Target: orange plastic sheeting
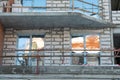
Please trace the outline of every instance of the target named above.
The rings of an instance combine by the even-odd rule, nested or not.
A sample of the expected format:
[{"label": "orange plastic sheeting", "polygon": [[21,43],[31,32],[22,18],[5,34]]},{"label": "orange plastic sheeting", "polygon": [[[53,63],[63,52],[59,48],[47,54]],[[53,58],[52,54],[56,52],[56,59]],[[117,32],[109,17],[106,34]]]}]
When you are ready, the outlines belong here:
[{"label": "orange plastic sheeting", "polygon": [[[86,49],[88,49],[88,50],[92,50],[92,49],[99,49],[100,48],[99,37],[98,35],[88,35],[88,36],[86,36]],[[74,38],[72,39],[72,47],[73,49],[83,49],[84,48],[84,43],[83,42],[84,42],[81,37],[81,39],[79,39],[79,37],[78,38]],[[79,40],[81,40],[80,42]],[[75,39],[77,39],[75,40]],[[74,40],[73,40],[74,39]],[[79,39],[79,40],[78,39]]]},{"label": "orange plastic sheeting", "polygon": [[87,36],[86,39],[86,48],[90,50],[95,49],[99,49],[100,48],[99,37],[100,36],[94,35],[89,35],[91,36]]}]

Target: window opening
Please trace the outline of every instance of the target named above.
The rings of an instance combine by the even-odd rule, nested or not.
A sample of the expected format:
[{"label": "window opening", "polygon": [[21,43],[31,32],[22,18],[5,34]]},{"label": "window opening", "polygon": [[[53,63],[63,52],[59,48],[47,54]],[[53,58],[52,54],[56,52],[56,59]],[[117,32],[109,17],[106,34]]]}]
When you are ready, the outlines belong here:
[{"label": "window opening", "polygon": [[[95,56],[100,55],[98,54],[101,52],[99,51],[100,47],[100,44],[99,35],[80,35],[78,36],[72,36],[72,46],[73,52],[72,53],[73,55],[77,55],[81,57],[73,57],[72,63],[74,64],[78,64],[82,65],[83,64],[98,65],[100,61],[100,58]],[[85,57],[87,56],[93,56],[95,57]],[[74,49],[80,49],[76,51]]]},{"label": "window opening", "polygon": [[[119,48],[120,50],[120,34],[115,34],[113,35],[114,45],[114,49],[118,50]],[[120,57],[116,57],[114,58],[115,64],[116,64],[120,65]],[[115,51],[114,54],[114,56],[120,56],[120,51]]]},{"label": "window opening", "polygon": [[[19,49],[28,50],[28,51],[20,51],[17,52],[17,56],[24,56],[22,57],[18,57],[16,62],[18,66],[19,65],[27,65],[25,66],[29,65],[32,66],[36,66],[37,65],[36,61],[37,63],[36,58],[37,57],[29,57],[29,58],[25,56],[31,56],[42,55],[45,53],[42,51],[29,51],[30,50],[32,49],[32,50],[36,49],[35,50],[39,49],[40,50],[44,48],[44,35],[31,35],[29,36],[19,36],[18,39],[18,47],[17,48]],[[39,58],[42,60],[39,61],[39,65],[43,65],[43,59],[45,58]]]}]

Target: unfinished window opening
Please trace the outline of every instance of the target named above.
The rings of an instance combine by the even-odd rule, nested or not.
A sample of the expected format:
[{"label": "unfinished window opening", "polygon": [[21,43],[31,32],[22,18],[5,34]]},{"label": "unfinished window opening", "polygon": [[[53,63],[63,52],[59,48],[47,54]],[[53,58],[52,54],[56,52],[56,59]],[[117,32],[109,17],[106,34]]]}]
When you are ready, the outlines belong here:
[{"label": "unfinished window opening", "polygon": [[22,0],[21,3],[23,6],[27,6],[28,7],[28,6],[32,8],[30,8],[25,8],[26,11],[35,12],[39,12],[47,10],[44,8],[39,8],[42,7],[46,7],[46,0]]},{"label": "unfinished window opening", "polygon": [[[28,36],[18,36],[18,42],[17,46],[18,44],[17,49],[18,49],[22,50],[21,49],[26,51],[19,51],[17,52],[17,56],[24,56],[22,57],[18,57],[16,62],[18,66],[19,65],[24,65],[29,66],[27,65],[32,66],[36,66],[37,65],[37,61],[36,57],[29,57],[29,58],[25,56],[32,56],[43,55],[43,52],[41,51],[31,51],[34,50],[38,50],[36,49],[40,50],[44,48],[44,35],[32,35]],[[43,58],[41,58],[39,62],[39,65],[43,65]]]},{"label": "unfinished window opening", "polygon": [[[71,39],[72,43],[72,47],[73,51],[72,54],[80,57],[73,57],[72,59],[72,63],[75,64],[84,65],[82,64],[94,65],[98,65],[100,62],[100,58],[96,56],[98,56],[100,51],[99,52],[100,46],[100,44],[99,35],[76,35],[78,36],[74,35],[72,37],[72,41]],[[93,57],[90,57],[91,56]]]},{"label": "unfinished window opening", "polygon": [[113,11],[115,11],[120,10],[120,0],[111,0],[111,7]]},{"label": "unfinished window opening", "polygon": [[[114,43],[114,47],[116,50],[120,49],[120,34],[115,34],[113,35]],[[116,57],[113,59],[115,60],[115,64],[119,64],[120,66],[120,57]],[[117,56],[120,56],[120,52],[118,51],[113,53],[115,54],[113,55]]]}]

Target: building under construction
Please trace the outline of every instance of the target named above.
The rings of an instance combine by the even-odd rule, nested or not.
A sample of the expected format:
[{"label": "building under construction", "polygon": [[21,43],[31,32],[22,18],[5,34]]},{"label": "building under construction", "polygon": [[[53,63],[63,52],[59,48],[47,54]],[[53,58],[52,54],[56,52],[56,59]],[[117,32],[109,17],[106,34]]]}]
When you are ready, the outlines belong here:
[{"label": "building under construction", "polygon": [[45,79],[50,80],[48,79],[56,80],[65,79],[74,80],[120,80],[120,66],[119,68],[120,62],[120,0],[1,0],[0,3],[0,80],[13,79],[18,80],[41,80]]}]

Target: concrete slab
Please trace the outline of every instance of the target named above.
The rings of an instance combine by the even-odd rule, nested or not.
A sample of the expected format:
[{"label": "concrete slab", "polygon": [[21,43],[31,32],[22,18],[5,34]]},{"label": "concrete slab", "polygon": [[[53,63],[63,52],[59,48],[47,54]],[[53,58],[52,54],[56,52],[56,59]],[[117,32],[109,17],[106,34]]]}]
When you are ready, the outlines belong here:
[{"label": "concrete slab", "polygon": [[0,75],[0,80],[4,80],[4,79],[8,80],[6,79],[10,80],[8,79],[13,80],[119,80],[120,78],[120,76],[118,75],[91,75],[93,74],[89,75],[71,75],[67,74],[69,75],[65,74],[51,74],[37,75],[17,75],[13,74],[15,75],[11,74],[7,75],[9,74],[5,75]]},{"label": "concrete slab", "polygon": [[8,27],[6,28],[10,27],[10,28],[12,27],[16,29],[33,29],[37,28],[35,29],[46,27],[70,27],[85,28],[99,28],[110,27],[114,27],[114,25],[112,23],[103,21],[103,20],[98,19],[88,16],[84,15],[80,13],[72,12],[41,12],[39,13],[0,13],[0,20],[4,26],[4,27]]}]

